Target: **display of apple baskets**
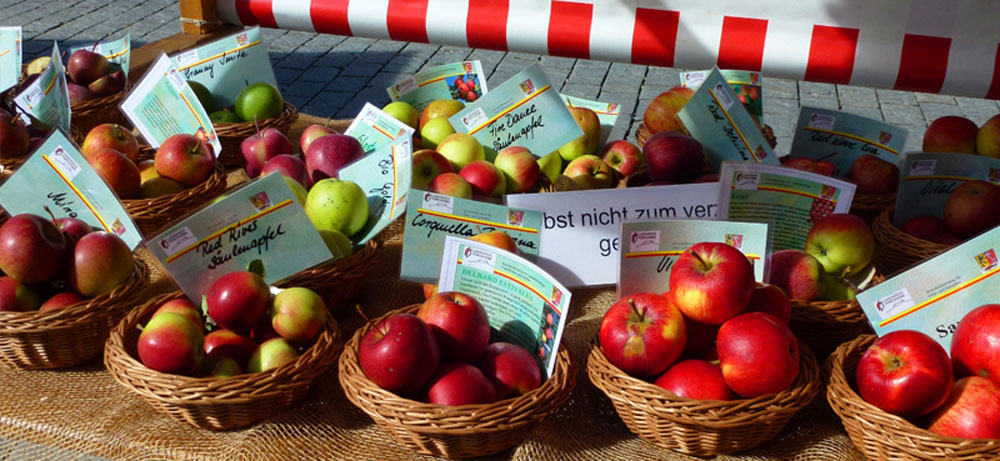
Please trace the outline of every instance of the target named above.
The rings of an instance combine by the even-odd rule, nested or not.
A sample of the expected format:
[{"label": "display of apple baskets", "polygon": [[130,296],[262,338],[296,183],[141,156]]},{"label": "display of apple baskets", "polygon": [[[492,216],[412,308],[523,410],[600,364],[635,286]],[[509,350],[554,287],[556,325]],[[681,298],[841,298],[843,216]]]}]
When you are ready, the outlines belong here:
[{"label": "display of apple baskets", "polygon": [[[456,458],[464,458],[494,454],[517,445],[529,435],[538,423],[553,413],[568,399],[575,384],[577,369],[567,349],[561,347],[553,374],[540,387],[522,395],[493,403],[456,406],[438,405],[411,400],[382,389],[366,377],[359,364],[358,351],[361,339],[371,328],[370,324],[359,329],[345,345],[339,361],[339,378],[347,399],[370,416],[381,429],[407,448],[420,453]],[[420,305],[412,305],[389,313],[373,321],[374,325],[397,313],[416,313]]]},{"label": "display of apple baskets", "polygon": [[894,207],[888,207],[876,217],[872,225],[872,230],[877,242],[875,258],[876,265],[887,274],[892,274],[924,260],[935,256],[947,250],[950,246],[929,241],[915,237],[893,225],[892,219]]},{"label": "display of apple baskets", "polygon": [[104,363],[113,378],[123,386],[138,394],[156,410],[178,420],[199,428],[218,430],[247,426],[270,418],[305,398],[313,381],[329,368],[336,359],[340,341],[340,332],[336,321],[328,314],[324,330],[314,344],[295,360],[270,370],[221,378],[197,378],[157,372],[144,366],[137,357],[138,325],[146,323],[158,307],[165,301],[184,296],[179,291],[154,297],[135,309],[121,321],[111,333],[104,350]]},{"label": "display of apple baskets", "polygon": [[286,134],[291,126],[298,120],[299,113],[295,106],[284,100],[282,110],[277,116],[256,121],[227,123],[228,122],[213,122],[213,126],[222,145],[222,152],[217,161],[228,167],[241,167],[243,160],[241,152],[241,143],[248,137],[267,128],[275,129]]},{"label": "display of apple baskets", "polygon": [[1000,459],[1000,439],[968,439],[942,436],[916,426],[901,417],[890,414],[867,402],[857,393],[855,375],[857,365],[863,353],[877,338],[873,335],[865,335],[843,344],[830,356],[826,365],[829,375],[826,397],[830,405],[840,418],[853,444],[867,459],[875,460],[899,461],[916,459],[960,461]]}]

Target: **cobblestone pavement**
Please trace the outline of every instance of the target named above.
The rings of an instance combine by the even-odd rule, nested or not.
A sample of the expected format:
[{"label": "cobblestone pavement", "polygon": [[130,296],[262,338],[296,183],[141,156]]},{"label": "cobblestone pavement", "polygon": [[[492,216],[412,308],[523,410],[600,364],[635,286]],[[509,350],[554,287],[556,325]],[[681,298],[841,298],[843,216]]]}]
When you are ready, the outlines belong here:
[{"label": "cobblestone pavement", "polygon": [[[354,117],[366,101],[381,106],[389,101],[385,88],[421,69],[460,60],[480,59],[493,86],[539,60],[550,79],[565,94],[621,104],[622,113],[612,133],[612,140],[633,135],[647,103],[662,91],[677,84],[680,70],[664,68],[445,46],[265,29],[264,35],[280,87],[286,98],[306,113],[325,117],[346,118]],[[918,149],[927,123],[943,115],[963,115],[980,124],[1000,111],[998,101],[771,78],[764,77],[765,120],[776,132],[779,154],[787,154],[801,104],[845,110],[905,127],[910,131],[906,149]],[[120,36],[129,30],[137,47],[181,31],[176,2],[165,0],[118,1],[110,0],[0,0],[0,25],[23,25],[26,60],[49,52],[54,39],[63,48]]]}]

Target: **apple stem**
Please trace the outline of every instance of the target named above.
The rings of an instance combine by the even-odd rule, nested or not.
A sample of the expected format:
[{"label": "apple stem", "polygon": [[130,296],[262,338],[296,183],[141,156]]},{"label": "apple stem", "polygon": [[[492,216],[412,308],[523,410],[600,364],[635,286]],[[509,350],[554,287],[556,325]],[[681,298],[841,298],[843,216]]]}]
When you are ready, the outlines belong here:
[{"label": "apple stem", "polygon": [[92,52],[96,52],[96,47],[98,46],[98,42],[96,41],[95,41],[90,51]]},{"label": "apple stem", "polygon": [[255,113],[254,118],[254,123],[257,135],[260,136],[260,130],[259,125],[257,120],[257,116]]},{"label": "apple stem", "polygon": [[53,225],[55,225],[58,229],[58,225],[56,221],[56,218],[47,205],[43,206],[44,210],[48,213],[52,221]]},{"label": "apple stem", "polygon": [[[855,293],[859,293],[861,290],[857,284],[845,277],[842,276],[838,277],[839,281],[853,289]],[[850,270],[850,266],[844,270],[845,273]]]},{"label": "apple stem", "polygon": [[644,317],[644,313],[639,311],[637,307],[634,302],[634,298],[628,298],[627,301],[628,304],[634,313],[638,316],[641,322]]},{"label": "apple stem", "polygon": [[[357,312],[361,315],[372,330],[373,330],[377,329],[377,325],[367,316],[361,307],[360,304],[356,304],[356,308]],[[381,333],[385,334],[384,332]]]},{"label": "apple stem", "polygon": [[10,123],[12,127],[22,116],[22,113],[19,112],[15,114]]},{"label": "apple stem", "polygon": [[689,254],[690,254],[697,260],[699,264],[703,266],[707,266],[707,265],[703,258],[696,252],[692,250],[689,250]]}]

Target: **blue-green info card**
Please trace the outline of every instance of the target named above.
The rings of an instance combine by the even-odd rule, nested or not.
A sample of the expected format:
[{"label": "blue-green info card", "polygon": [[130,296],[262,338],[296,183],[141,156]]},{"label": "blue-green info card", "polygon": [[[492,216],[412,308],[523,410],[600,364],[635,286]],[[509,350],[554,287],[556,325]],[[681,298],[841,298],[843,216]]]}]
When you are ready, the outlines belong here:
[{"label": "blue-green info card", "polygon": [[901,227],[911,219],[922,216],[944,217],[944,208],[948,198],[953,191],[967,181],[983,180],[1000,185],[1000,159],[970,154],[942,153],[905,153],[901,166],[901,175],[893,217],[893,222],[896,227]]},{"label": "blue-green info card", "polygon": [[0,92],[7,90],[17,84],[21,73],[22,65],[22,29],[19,25],[12,27],[0,27]]},{"label": "blue-green info card", "polygon": [[266,82],[277,87],[277,83],[266,48],[263,42],[259,27],[252,27],[197,47],[183,51],[170,57],[184,79],[201,83],[209,90],[213,98],[213,107],[205,109],[212,111],[233,106],[240,91],[248,85],[260,81]]},{"label": "blue-green info card", "polygon": [[446,64],[422,71],[388,88],[387,92],[392,100],[407,102],[420,112],[432,101],[442,99],[452,99],[468,104],[478,100],[488,92],[486,77],[480,61],[474,60]]},{"label": "blue-green info card", "polygon": [[51,56],[51,64],[40,74],[38,78],[20,93],[13,98],[13,102],[18,112],[28,116],[25,121],[30,124],[40,123],[44,126],[58,128],[69,134],[71,127],[71,111],[65,69],[62,63],[57,43],[53,43],[53,50]]},{"label": "blue-green info card", "polygon": [[131,49],[130,32],[126,32],[123,37],[93,44],[70,48],[67,53],[67,59],[77,50],[83,49],[103,55],[110,62],[117,65],[128,75],[130,68],[130,61]]},{"label": "blue-green info card", "polygon": [[872,155],[896,165],[901,165],[902,151],[908,134],[907,130],[880,121],[841,111],[802,106],[791,148],[792,155],[820,160],[824,159],[834,164],[836,168],[834,173],[838,176],[846,176],[855,160],[864,155]]}]

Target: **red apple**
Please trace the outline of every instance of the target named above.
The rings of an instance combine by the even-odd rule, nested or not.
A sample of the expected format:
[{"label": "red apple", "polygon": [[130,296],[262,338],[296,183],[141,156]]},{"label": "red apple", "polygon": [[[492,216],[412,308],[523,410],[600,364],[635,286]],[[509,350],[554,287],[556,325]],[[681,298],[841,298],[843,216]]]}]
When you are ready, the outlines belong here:
[{"label": "red apple", "polygon": [[208,145],[193,135],[185,134],[179,134],[168,137],[155,153],[154,164],[158,175],[178,182],[188,188],[196,186],[206,180],[213,173],[214,156]]},{"label": "red apple", "polygon": [[94,297],[107,292],[127,281],[135,269],[134,257],[127,244],[118,236],[104,231],[95,231],[87,234],[78,241],[72,251],[72,257],[67,269],[66,279],[68,283],[76,292],[85,297]]},{"label": "red apple", "polygon": [[120,125],[112,123],[105,123],[95,127],[88,132],[81,148],[83,155],[87,157],[105,148],[114,150],[124,155],[134,163],[138,162],[139,147],[138,142],[134,135],[125,128]]},{"label": "red apple", "polygon": [[280,174],[299,183],[308,190],[312,184],[310,180],[306,164],[296,156],[292,155],[279,155],[269,159],[263,166],[260,171],[260,175],[266,175],[272,172],[276,171]]},{"label": "red apple", "polygon": [[360,142],[354,137],[335,133],[315,139],[310,145],[305,154],[306,164],[309,176],[313,183],[329,177],[337,178],[339,169],[361,158],[365,152]]},{"label": "red apple", "polygon": [[720,178],[718,173],[706,173],[699,176],[692,181],[692,183],[710,183],[719,182]]},{"label": "red apple", "polygon": [[935,216],[919,216],[909,220],[901,226],[901,230],[915,237],[926,240],[930,240],[941,233],[946,231],[945,223],[943,219]]},{"label": "red apple", "polygon": [[682,125],[676,114],[684,107],[694,94],[693,89],[686,87],[674,87],[662,93],[649,103],[643,115],[643,123],[648,130],[652,133],[657,133],[667,131],[673,131],[678,132],[682,130]]},{"label": "red apple", "polygon": [[541,173],[541,169],[534,155],[526,148],[518,146],[512,146],[501,150],[497,155],[494,161],[495,166],[502,172],[506,182],[506,194],[527,192],[534,187]]},{"label": "red apple", "polygon": [[430,192],[436,193],[453,197],[469,199],[472,198],[472,189],[469,183],[463,177],[456,173],[442,173],[434,178],[430,183],[428,188]]},{"label": "red apple", "polygon": [[79,85],[72,82],[67,82],[67,90],[71,105],[80,102],[96,98],[98,96],[91,92],[87,86]]},{"label": "red apple", "polygon": [[153,316],[166,312],[172,312],[186,317],[199,327],[204,331],[204,323],[199,308],[185,298],[176,298],[165,302],[154,312]]},{"label": "red apple", "polygon": [[792,309],[790,301],[784,290],[776,285],[764,283],[757,283],[748,306],[745,312],[762,312],[772,314],[786,325],[790,322]]},{"label": "red apple", "polygon": [[923,152],[961,153],[970,154],[976,154],[976,147],[977,133],[979,129],[975,122],[964,117],[952,115],[940,117],[931,122],[924,133],[922,148]]},{"label": "red apple", "polygon": [[1000,200],[1000,187],[990,182],[979,180],[972,180],[961,185],[949,194],[944,210],[944,221],[948,229],[964,239],[990,229],[1000,224],[1000,213],[996,213],[996,207]]},{"label": "red apple", "polygon": [[480,357],[486,350],[490,336],[490,326],[486,311],[478,301],[466,294],[457,292],[439,292],[423,303],[417,314],[432,330],[439,346],[442,361],[471,362]]},{"label": "red apple", "polygon": [[965,314],[960,321],[953,335],[951,345],[951,357],[957,377],[976,375],[1000,381],[1000,304],[988,304],[977,307]]},{"label": "red apple", "polygon": [[432,378],[428,382],[428,401],[433,404],[454,406],[476,404],[486,404],[495,402],[497,398],[493,385],[477,367],[464,363],[442,363]]},{"label": "red apple", "polygon": [[51,221],[32,214],[20,214],[12,217],[0,227],[0,269],[5,274],[23,283],[36,283],[51,279],[61,272],[67,251],[67,243],[64,235]]},{"label": "red apple", "polygon": [[569,162],[564,171],[564,175],[568,176],[578,186],[583,189],[596,189],[607,188],[612,186],[613,175],[611,167],[597,156],[596,155],[582,155]]},{"label": "red apple", "polygon": [[63,232],[68,244],[73,245],[85,235],[94,231],[94,229],[88,224],[80,219],[68,217],[61,218],[56,218],[54,224]]},{"label": "red apple", "polygon": [[872,155],[862,155],[853,162],[846,177],[857,184],[856,194],[887,194],[896,192],[899,178],[899,170],[896,165]]},{"label": "red apple", "polygon": [[271,128],[266,128],[244,139],[241,144],[241,149],[244,170],[250,178],[255,178],[260,175],[263,167],[270,159],[282,155],[292,155],[292,145],[286,136],[278,130]]},{"label": "red apple", "polygon": [[717,348],[721,368],[727,385],[737,394],[745,398],[752,398],[776,393],[787,388],[793,384],[799,372],[799,350],[796,338],[786,325],[772,315],[760,312],[753,312],[735,316],[721,326],[717,339]]},{"label": "red apple", "polygon": [[138,167],[122,153],[112,149],[105,148],[98,150],[87,157],[88,162],[94,170],[114,192],[121,199],[133,199],[138,197],[141,181],[141,177]]},{"label": "red apple", "polygon": [[887,412],[908,418],[925,415],[944,403],[950,392],[953,380],[952,364],[945,349],[933,339],[923,333],[913,330],[898,330],[886,334],[876,340],[861,357],[857,365],[856,378],[860,394],[866,401]]},{"label": "red apple", "polygon": [[676,360],[684,349],[687,337],[684,319],[680,311],[669,298],[651,293],[640,293],[622,298],[608,309],[602,320],[599,332],[601,349],[611,363],[630,375],[641,377],[649,377],[659,375]]},{"label": "red apple", "polygon": [[801,250],[790,249],[774,252],[771,256],[769,282],[783,290],[789,298],[807,301],[816,300],[821,295],[821,278],[824,273],[822,264],[813,256]]},{"label": "red apple", "polygon": [[267,285],[263,278],[253,272],[245,271],[237,271],[224,275],[211,284],[206,294],[207,311],[209,315],[220,327],[240,332],[248,331],[260,320],[267,310],[270,303],[270,293]]},{"label": "red apple", "polygon": [[84,301],[86,299],[73,292],[63,292],[54,295],[47,300],[40,306],[39,311],[44,312],[62,309],[79,303]]},{"label": "red apple", "polygon": [[699,400],[734,400],[736,396],[726,383],[720,366],[703,360],[689,359],[677,363],[672,366],[653,383],[680,397]]},{"label": "red apple", "polygon": [[780,158],[781,164],[786,167],[821,174],[827,176],[832,176],[836,169],[834,164],[825,160],[816,160],[806,157],[801,157],[788,156]]},{"label": "red apple", "polygon": [[538,362],[532,354],[522,347],[515,344],[504,342],[495,342],[488,345],[485,353],[478,361],[477,366],[492,383],[499,401],[514,396],[524,394],[539,387],[542,382],[542,375]]},{"label": "red apple", "polygon": [[9,276],[0,276],[0,312],[7,311],[23,312],[28,311],[37,310],[41,304],[41,299],[37,289],[33,286],[22,283]]},{"label": "red apple", "polygon": [[471,185],[473,196],[492,197],[501,197],[506,192],[506,181],[502,172],[493,164],[484,160],[478,160],[470,163],[460,170],[459,175]]},{"label": "red apple", "polygon": [[361,340],[358,353],[360,367],[368,378],[382,389],[405,395],[422,388],[438,367],[439,361],[439,347],[430,328],[416,316],[411,314],[395,314],[381,321],[366,333]]},{"label": "red apple", "polygon": [[870,226],[862,219],[854,215],[845,213],[836,213],[824,217],[815,222],[806,237],[805,251],[816,258],[823,266],[825,272],[838,276],[850,276],[858,273],[868,266],[874,256],[875,248],[875,239]]},{"label": "red apple", "polygon": [[654,135],[647,140],[643,147],[642,153],[648,165],[648,173],[651,181],[667,181],[675,183],[687,183],[700,176],[705,158],[704,149],[700,142],[689,136],[680,133],[667,131]]},{"label": "red apple", "polygon": [[204,350],[206,357],[229,358],[233,360],[242,368],[246,368],[251,356],[258,347],[258,343],[248,336],[224,329],[219,329],[211,332],[204,336]]},{"label": "red apple", "polygon": [[755,284],[752,266],[744,254],[726,243],[702,242],[694,245],[686,250],[676,261],[670,275],[669,284],[674,302],[685,315],[696,321],[718,325],[746,309],[753,294]]},{"label": "red apple", "polygon": [[120,70],[107,74],[90,83],[87,87],[96,97],[103,97],[113,95],[122,91],[125,87],[127,82],[127,78],[123,70]]},{"label": "red apple", "polygon": [[609,143],[603,148],[601,158],[606,163],[623,177],[627,177],[646,167],[646,160],[642,152],[637,146],[625,140],[617,140]]},{"label": "red apple", "polygon": [[108,74],[111,68],[110,62],[101,54],[85,49],[79,49],[70,55],[66,65],[66,73],[76,84],[83,85],[88,85],[92,82]]},{"label": "red apple", "polygon": [[[710,351],[715,349],[715,343],[719,325],[713,325],[696,321],[684,316],[687,339],[682,356],[690,358],[703,357]],[[669,292],[663,294],[667,296]]]},{"label": "red apple", "polygon": [[455,173],[454,169],[448,159],[439,153],[431,149],[420,149],[412,155],[413,166],[411,188],[421,190],[427,190],[432,180],[442,173]]},{"label": "red apple", "polygon": [[20,120],[16,120],[8,114],[0,114],[0,158],[10,158],[19,157],[29,153],[30,141],[31,136],[28,129]]},{"label": "red apple", "polygon": [[929,430],[940,435],[973,439],[1000,439],[1000,386],[991,380],[976,375],[956,380],[946,402],[936,411],[929,416]]},{"label": "red apple", "polygon": [[164,373],[179,374],[186,374],[194,372],[200,365],[204,355],[203,343],[204,335],[201,329],[184,316],[174,313],[166,312],[151,318],[144,328],[138,339],[137,352],[141,362],[150,369]]},{"label": "red apple", "polygon": [[304,155],[308,150],[309,145],[318,138],[328,135],[337,133],[336,131],[325,126],[313,124],[305,128],[299,138],[300,152]]}]

